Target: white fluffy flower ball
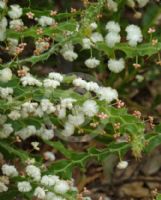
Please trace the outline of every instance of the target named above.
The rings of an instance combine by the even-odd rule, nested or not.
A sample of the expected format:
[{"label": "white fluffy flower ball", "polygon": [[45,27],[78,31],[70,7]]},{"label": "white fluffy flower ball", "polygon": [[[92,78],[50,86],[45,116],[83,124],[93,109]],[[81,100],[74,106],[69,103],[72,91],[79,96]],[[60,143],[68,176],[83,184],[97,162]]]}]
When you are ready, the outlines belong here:
[{"label": "white fluffy flower ball", "polygon": [[79,114],[73,115],[69,114],[68,117],[68,122],[73,125],[75,126],[79,126],[84,123],[85,119],[83,114],[81,113],[77,113]]},{"label": "white fluffy flower ball", "polygon": [[110,21],[106,24],[106,28],[105,26],[106,30],[109,30],[107,31],[112,32],[119,33],[121,29],[120,30],[120,26],[119,23],[118,23],[114,21]]},{"label": "white fluffy flower ball", "polygon": [[83,49],[90,49],[92,45],[92,43],[90,39],[88,38],[84,38],[83,37],[82,42]]},{"label": "white fluffy flower ball", "polygon": [[92,100],[88,100],[84,102],[82,108],[83,113],[88,116],[91,117],[93,117],[95,114],[96,116],[96,114],[98,111],[98,106],[96,102],[97,101]]},{"label": "white fluffy flower ball", "polygon": [[55,186],[54,187],[54,191],[59,194],[65,194],[70,188],[67,182],[63,180],[59,180],[61,181],[57,181]]},{"label": "white fluffy flower ball", "polygon": [[134,24],[130,25],[126,27],[127,37],[126,37],[130,46],[134,46],[134,48],[137,44],[138,43],[142,42],[143,38],[143,37],[140,27],[139,27],[136,25],[132,25]]},{"label": "white fluffy flower ball", "polygon": [[125,67],[125,62],[123,58],[118,59],[120,60],[112,59],[111,58],[108,62],[108,66],[109,70],[115,73],[118,73],[122,71]]},{"label": "white fluffy flower ball", "polygon": [[23,192],[27,192],[31,191],[32,188],[30,183],[26,181],[21,181],[23,182],[18,182],[17,187],[18,187],[18,191]]},{"label": "white fluffy flower ball", "polygon": [[23,12],[22,13],[22,9],[19,5],[15,4],[17,5],[11,5],[10,8],[11,8],[8,12],[9,17],[12,19],[17,19],[21,17]]},{"label": "white fluffy flower ball", "polygon": [[12,72],[10,68],[5,68],[1,70],[0,71],[0,81],[5,82],[7,82],[11,80],[12,78]]},{"label": "white fluffy flower ball", "polygon": [[120,161],[117,166],[118,169],[123,169],[127,168],[128,164],[128,162],[126,161]]},{"label": "white fluffy flower ball", "polygon": [[28,165],[26,168],[26,172],[28,176],[32,177],[34,180],[39,181],[41,177],[41,173],[39,168],[33,165]]},{"label": "white fluffy flower ball", "polygon": [[16,166],[5,164],[1,166],[3,167],[0,169],[2,169],[2,173],[7,176],[11,177],[15,177],[18,176],[18,172],[16,168],[14,167]]},{"label": "white fluffy flower ball", "polygon": [[45,16],[41,16],[38,20],[38,23],[43,27],[50,26],[55,23],[55,20],[53,18]]},{"label": "white fluffy flower ball", "polygon": [[113,101],[114,100],[118,99],[118,94],[117,90],[113,89],[110,87],[100,87],[98,91],[97,92],[98,95],[100,100],[104,100],[108,102],[109,103]]},{"label": "white fluffy flower ball", "polygon": [[62,55],[65,60],[72,62],[77,59],[78,55],[77,53],[76,53],[72,50],[69,50],[65,51]]},{"label": "white fluffy flower ball", "polygon": [[93,32],[95,33],[92,33],[91,37],[90,37],[93,43],[100,42],[104,40],[102,34],[98,32]]},{"label": "white fluffy flower ball", "polygon": [[120,35],[117,33],[113,32],[109,32],[105,37],[105,41],[107,45],[107,46],[111,48],[115,46],[115,44],[119,43],[121,39]]},{"label": "white fluffy flower ball", "polygon": [[62,135],[66,137],[68,137],[74,134],[75,129],[74,125],[68,122],[66,122],[64,128],[63,132],[62,130]]},{"label": "white fluffy flower ball", "polygon": [[85,65],[89,68],[92,68],[90,69],[97,67],[100,63],[100,61],[93,57],[94,58],[90,58],[85,61]]},{"label": "white fluffy flower ball", "polygon": [[44,199],[46,195],[44,189],[40,187],[37,187],[34,192],[34,196],[38,198],[39,199]]}]

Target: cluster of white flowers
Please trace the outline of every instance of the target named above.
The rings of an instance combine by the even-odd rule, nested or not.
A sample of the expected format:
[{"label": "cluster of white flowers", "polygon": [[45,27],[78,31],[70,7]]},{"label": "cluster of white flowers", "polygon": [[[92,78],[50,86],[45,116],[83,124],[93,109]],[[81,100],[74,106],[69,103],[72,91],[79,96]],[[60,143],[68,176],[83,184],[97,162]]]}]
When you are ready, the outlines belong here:
[{"label": "cluster of white flowers", "polygon": [[42,86],[42,83],[31,75],[32,74],[28,73],[19,80],[21,81],[23,86],[28,86],[26,85],[33,86]]},{"label": "cluster of white flowers", "polygon": [[[89,49],[93,46],[94,46],[95,43],[103,41],[103,36],[98,32],[93,32],[90,37],[90,38],[85,37],[85,38],[82,39],[82,45],[83,49]],[[96,22],[92,22],[89,26],[90,27],[92,31],[96,30],[98,26]]]},{"label": "cluster of white flowers", "polygon": [[[17,187],[19,192],[24,193],[32,192],[33,196],[34,196],[40,199],[51,200],[56,199],[65,200],[67,199],[63,197],[66,193],[74,188],[73,183],[73,181],[66,181],[59,178],[58,176],[54,175],[41,175],[41,171],[40,168],[32,164],[30,164],[25,168],[25,172],[22,176],[24,180],[20,181],[17,182]],[[3,164],[1,168],[3,175],[4,175],[9,178],[20,176],[15,166],[13,165]],[[5,192],[9,189],[8,188],[6,184],[9,184],[9,181],[6,181],[2,179],[0,182],[0,192]],[[26,181],[29,180],[28,177],[30,177],[30,181]],[[33,182],[34,180],[34,186],[33,184],[32,186]]]},{"label": "cluster of white flowers", "polygon": [[[68,114],[67,119],[67,120],[64,126],[64,130],[62,131],[62,135],[66,137],[68,137],[74,134],[75,130],[75,128],[81,126],[86,121],[85,118],[86,117],[94,117],[99,111],[99,107],[96,101],[92,100],[86,100],[83,104],[82,106],[77,106],[73,107],[72,112],[72,114]],[[116,90],[109,87],[100,87],[97,83],[93,82],[85,82],[87,81],[80,79],[82,78],[77,78],[73,80],[73,84],[74,86],[82,88],[92,92],[95,92],[97,96],[98,96],[100,100],[104,100],[108,102],[109,103],[116,99],[118,99],[118,94]]]},{"label": "cluster of white flowers", "polygon": [[83,88],[89,91],[95,92],[97,96],[98,96],[100,100],[105,100],[109,103],[118,98],[118,94],[116,90],[109,87],[100,87],[97,83],[93,82],[85,82],[87,81],[80,79],[82,78],[77,78],[73,80],[73,85],[77,87]]},{"label": "cluster of white flowers", "polygon": [[56,109],[53,103],[51,103],[49,99],[42,99],[39,104],[36,102],[32,102],[28,101],[24,103],[20,106],[15,108],[15,110],[12,110],[8,115],[9,118],[13,120],[16,120],[22,117],[22,118],[26,118],[30,116],[35,116],[42,117],[46,114],[50,114],[55,112]]},{"label": "cluster of white flowers", "polygon": [[42,139],[49,140],[53,138],[54,136],[54,130],[52,129],[46,129],[43,124],[42,127],[39,129],[35,129],[37,128],[33,125],[28,125],[27,127],[23,128],[18,131],[15,132],[15,135],[20,137],[23,140],[25,140],[31,136],[36,135],[42,138]]},{"label": "cluster of white flowers", "polygon": [[134,48],[137,44],[138,43],[142,42],[143,38],[143,36],[141,30],[138,26],[131,24],[133,25],[130,25],[126,27],[127,37],[128,42],[130,46],[134,46]]},{"label": "cluster of white flowers", "polygon": [[[48,93],[47,98],[43,98],[36,101],[31,99],[22,103],[18,102],[18,105],[13,106],[10,112],[5,115],[5,119],[1,121],[2,127],[2,131],[0,131],[0,138],[7,138],[12,132],[16,136],[23,140],[25,140],[30,137],[34,135],[39,137],[45,140],[51,140],[54,136],[54,131],[55,127],[54,124],[48,128],[45,127],[45,123],[38,127],[32,124],[28,124],[22,127],[17,130],[14,130],[11,122],[7,124],[6,120],[13,121],[33,117],[37,117],[43,119],[44,116],[49,118],[53,116],[56,117],[64,122],[64,128],[59,130],[63,135],[67,137],[75,133],[75,129],[84,124],[87,118],[94,117],[99,111],[99,107],[97,101],[91,100],[86,100],[80,104],[78,100],[74,98],[69,97],[65,98],[61,98],[53,102],[50,99],[50,94],[53,93]],[[109,87],[100,87],[96,82],[90,81],[86,81],[80,78],[76,78],[72,81],[73,87],[79,87],[95,94],[98,99],[110,103],[118,98],[118,94],[116,90]],[[23,86],[39,86],[50,87],[43,84],[48,80],[56,82],[59,86],[64,79],[64,76],[56,72],[51,72],[45,80],[40,81],[33,77],[30,73],[20,78],[20,80]],[[13,87],[8,87],[4,88],[0,87],[0,97],[9,101],[10,99],[14,102],[13,91]],[[9,70],[9,78],[5,78],[5,81],[11,80],[12,74],[9,68],[3,70]],[[5,71],[3,78],[8,74]],[[54,88],[50,86],[52,89]]]},{"label": "cluster of white flowers", "polygon": [[23,12],[22,8],[17,4],[16,5],[12,5],[10,6],[10,10],[8,11],[8,15],[12,20],[10,22],[10,28],[12,29],[19,30],[22,26],[23,28],[24,24],[21,18],[20,20],[21,15],[22,17]]},{"label": "cluster of white flowers", "polygon": [[118,73],[122,71],[125,67],[125,62],[123,58],[122,58],[118,60],[114,59],[109,59],[108,64],[108,66],[109,70],[115,73]]},{"label": "cluster of white flowers", "polygon": [[74,107],[72,111],[72,114],[69,114],[67,120],[65,124],[64,129],[62,132],[62,136],[63,135],[66,137],[68,137],[74,134],[75,128],[81,126],[85,121],[85,116],[90,117],[92,117],[97,114],[99,109],[97,104],[96,101],[92,100],[88,100],[84,102],[83,105],[78,107],[79,106]]},{"label": "cluster of white flowers", "polygon": [[[82,45],[83,49],[89,49],[93,46],[94,46],[95,43],[100,42],[104,40],[102,35],[98,32],[93,32],[90,37],[91,38],[83,38],[82,41]],[[92,69],[97,67],[100,63],[100,61],[94,57],[92,57],[88,59],[85,62],[85,64],[87,67]],[[98,28],[96,27],[98,26],[96,22],[94,22],[90,24],[90,27],[92,31]]]},{"label": "cluster of white flowers", "polygon": [[71,62],[77,59],[78,55],[78,54],[74,52],[74,46],[70,43],[68,43],[64,45],[60,52],[61,52],[62,55],[64,59]]},{"label": "cluster of white flowers", "polygon": [[56,89],[59,85],[60,87],[60,82],[55,80],[49,79],[44,79],[43,84],[44,87],[47,88],[52,89]]},{"label": "cluster of white flowers", "polygon": [[2,193],[8,191],[8,187],[7,185],[9,184],[9,180],[7,176],[12,177],[16,177],[18,173],[16,169],[13,165],[10,165],[4,164],[1,169],[2,171],[3,176],[0,177],[0,193]]},{"label": "cluster of white flowers", "polygon": [[[86,81],[80,78],[75,78],[70,85],[73,84],[75,90],[81,87],[81,91],[91,93],[92,99],[85,99],[87,95],[79,101],[76,97],[74,98],[67,94],[67,97],[53,99],[52,93],[57,92],[56,88],[62,84],[63,86],[64,76],[59,73],[53,72],[49,73],[48,77],[42,80],[34,77],[32,74],[27,71],[19,75],[19,70],[17,71],[21,85],[16,84],[22,89],[30,88],[39,87],[35,90],[45,94],[44,97],[32,99],[32,96],[27,99],[20,98],[16,96],[19,91],[12,87],[11,81],[13,77],[12,70],[8,67],[0,70],[0,81],[4,86],[0,86],[0,97],[3,102],[7,102],[6,114],[0,116],[0,124],[1,128],[0,133],[0,139],[8,138],[13,133],[16,137],[17,141],[25,140],[32,136],[40,137],[43,140],[50,140],[54,138],[56,128],[62,136],[68,137],[74,134],[77,130],[81,132],[81,126],[84,127],[89,122],[94,121],[96,117],[99,117],[100,105],[99,101],[103,101],[109,104],[113,101],[118,99],[118,91],[110,87],[103,87],[92,81]],[[3,164],[1,170],[3,175],[8,178],[16,177],[22,174],[24,175],[19,180],[17,184],[18,191],[22,193],[33,192],[34,198],[49,200],[67,200],[63,195],[72,189],[72,185],[68,181],[62,180],[57,175],[43,175],[40,168],[30,164],[25,169],[25,173],[19,173],[14,165]],[[93,47],[98,47],[96,43],[105,42],[109,48],[114,48],[116,44],[120,43],[121,39],[120,33],[121,29],[119,23],[110,20],[105,27],[107,33],[105,37],[98,31],[98,25],[95,21],[89,24],[89,34],[83,35],[82,44],[83,49],[90,49]],[[8,17],[2,16],[0,20],[0,41],[5,41],[6,35],[6,31],[8,24],[10,29],[17,31],[25,29],[24,23],[21,18],[23,14],[23,9],[18,5],[11,5],[9,9],[6,9]],[[141,30],[138,26],[132,24],[126,27],[127,36],[126,38],[130,46],[134,47],[143,40],[143,36]],[[69,42],[62,46],[60,52],[65,60],[72,62],[78,58],[78,54],[74,50],[74,44]],[[56,22],[53,17],[43,16],[34,19],[38,24],[37,35],[47,27],[56,25]],[[125,62],[123,58],[118,59],[108,59],[108,68],[111,72],[118,73],[122,71],[125,67]],[[15,38],[7,38],[7,44],[6,51],[13,56],[19,55],[16,51],[19,46],[19,40]],[[42,53],[48,49],[49,49],[52,37],[44,39],[41,38],[35,42],[37,53]],[[90,58],[86,59],[84,63],[86,67],[93,69],[100,65],[101,61],[92,56]],[[55,126],[50,124],[50,127],[46,126],[46,117],[56,117],[61,123],[61,128]],[[128,0],[128,4],[133,8],[136,4],[140,7],[144,7],[150,0]],[[109,10],[116,12],[118,9],[118,4],[113,0],[108,0],[107,3]],[[44,153],[43,155],[46,160],[51,162],[55,160],[55,154],[49,150]],[[27,120],[34,118],[38,121],[41,117],[41,125],[38,127],[35,125],[28,124]],[[8,189],[8,184],[0,180],[0,192],[6,192]],[[26,125],[20,128],[15,128],[16,120],[21,120],[26,122]],[[128,161],[120,161],[117,166],[120,169],[125,169],[128,165]],[[5,10],[6,6],[5,1],[0,1],[0,8]],[[64,31],[66,37],[74,33],[71,31]],[[38,147],[39,143],[37,142],[31,142],[32,146]],[[78,23],[75,31],[79,32],[80,28]],[[141,82],[142,78],[137,75],[136,79]],[[91,200],[87,196],[84,200]],[[64,92],[62,96],[66,96],[66,92]],[[30,14],[34,16],[35,14],[30,12]],[[10,86],[6,86],[8,81]]]},{"label": "cluster of white flowers", "polygon": [[[17,187],[19,192],[23,193],[27,193],[33,191],[33,196],[34,196],[40,199],[51,200],[55,199],[66,200],[63,196],[74,187],[72,181],[69,181],[61,180],[58,176],[54,175],[41,175],[41,171],[39,167],[29,164],[25,169],[26,175],[28,176],[23,175],[23,180],[25,177],[25,180],[17,182]],[[3,164],[1,169],[2,169],[3,176],[4,175],[10,178],[18,176],[19,174],[17,170],[14,165]],[[0,192],[5,192],[9,189],[8,188],[5,183],[4,184],[1,180],[0,185]],[[27,181],[27,176],[31,178],[29,179],[33,181]],[[37,185],[36,189],[32,184],[35,181],[34,185]]]},{"label": "cluster of white flowers", "polygon": [[39,87],[43,85],[45,88],[54,89],[58,87],[59,85],[60,87],[60,82],[64,81],[63,80],[63,76],[62,75],[58,73],[52,72],[51,74],[50,72],[48,78],[44,79],[43,82],[42,82],[34,77],[29,73],[28,73],[19,80],[21,81],[23,86],[28,86],[26,85],[33,86],[37,86]]},{"label": "cluster of white flowers", "polygon": [[121,31],[120,26],[117,22],[113,21],[109,21],[106,25],[106,30],[108,30],[108,33],[105,38],[106,44],[109,45],[107,46],[111,48],[115,46],[115,44],[119,43],[121,39],[120,34],[119,36],[120,29]]},{"label": "cluster of white flowers", "polygon": [[20,181],[22,182],[18,182],[17,187],[18,187],[18,191],[25,193],[26,192],[30,192],[32,188],[31,184],[29,182],[25,181]]},{"label": "cluster of white flowers", "polygon": [[58,118],[61,119],[62,119],[66,117],[66,111],[68,108],[70,111],[73,107],[73,103],[77,101],[76,99],[70,98],[63,98],[65,99],[61,99],[60,104],[59,104],[55,107],[57,107]]},{"label": "cluster of white flowers", "polygon": [[[106,30],[108,30],[108,33],[105,38],[105,41],[108,47],[112,47],[111,48],[115,46],[115,44],[119,43],[121,40],[121,35],[120,37],[119,33],[121,29],[120,30],[120,26],[117,22],[111,21],[109,21],[106,25]],[[130,46],[135,46],[138,44],[136,43],[142,42],[143,38],[142,33],[140,27],[136,26],[138,25],[131,25],[127,26],[125,30],[126,30],[127,34],[127,37],[126,37]]]}]

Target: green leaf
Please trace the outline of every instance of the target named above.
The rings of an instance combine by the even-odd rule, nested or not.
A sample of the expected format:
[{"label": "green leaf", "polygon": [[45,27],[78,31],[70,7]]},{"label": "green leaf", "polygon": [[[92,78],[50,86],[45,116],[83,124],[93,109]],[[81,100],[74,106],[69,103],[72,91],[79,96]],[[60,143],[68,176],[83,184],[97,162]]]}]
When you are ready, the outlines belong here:
[{"label": "green leaf", "polygon": [[112,54],[113,50],[115,50],[113,51],[119,50],[125,53],[127,59],[128,58],[133,58],[137,56],[152,56],[154,54],[159,53],[157,52],[161,50],[161,43],[159,43],[155,46],[151,46],[153,45],[150,43],[141,44],[135,47],[132,47],[130,46],[126,43],[122,43],[118,44],[113,48],[109,48],[106,44],[101,42],[102,43],[98,43],[97,46],[98,50],[104,51],[104,53],[110,57],[113,57],[113,52]]},{"label": "green leaf", "polygon": [[158,194],[156,198],[156,200],[161,200],[161,194]]},{"label": "green leaf", "polygon": [[1,140],[0,143],[0,150],[5,156],[10,157],[13,159],[13,157],[19,158],[23,161],[25,161],[29,159],[30,157],[28,153],[22,150],[18,149],[13,145],[12,145],[7,142],[3,140]]}]

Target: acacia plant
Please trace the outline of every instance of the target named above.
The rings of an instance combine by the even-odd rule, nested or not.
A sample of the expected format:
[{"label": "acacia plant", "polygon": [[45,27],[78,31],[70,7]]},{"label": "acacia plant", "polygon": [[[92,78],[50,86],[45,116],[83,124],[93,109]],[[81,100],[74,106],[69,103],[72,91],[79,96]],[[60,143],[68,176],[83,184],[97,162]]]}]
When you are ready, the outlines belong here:
[{"label": "acacia plant", "polygon": [[[160,57],[161,43],[159,26],[160,22],[161,8],[159,2],[146,0],[99,0],[92,2],[84,0],[80,8],[59,11],[55,4],[47,1],[28,1],[13,3],[1,0],[0,5],[0,63],[0,124],[1,128],[0,133],[1,170],[0,183],[0,199],[11,200],[15,197],[23,199],[31,199],[35,198],[49,200],[73,200],[81,198],[72,178],[72,173],[75,167],[85,170],[87,161],[94,159],[101,162],[111,154],[117,154],[120,161],[118,165],[120,168],[128,166],[124,157],[127,152],[131,152],[135,158],[140,158],[145,153],[149,152],[161,143],[161,126],[159,122],[159,116],[152,106],[150,111],[146,112],[146,108],[138,104],[132,104],[131,95],[135,89],[140,90],[146,85],[159,78],[161,74],[160,66],[161,62]],[[89,144],[87,148],[81,151],[72,149],[72,143],[80,143],[84,146],[84,142]],[[156,101],[159,105],[160,96],[156,96]],[[84,200],[91,198],[84,196]],[[96,142],[91,145],[91,140]],[[63,69],[58,67],[63,65]]]}]

